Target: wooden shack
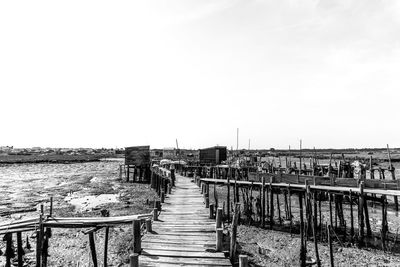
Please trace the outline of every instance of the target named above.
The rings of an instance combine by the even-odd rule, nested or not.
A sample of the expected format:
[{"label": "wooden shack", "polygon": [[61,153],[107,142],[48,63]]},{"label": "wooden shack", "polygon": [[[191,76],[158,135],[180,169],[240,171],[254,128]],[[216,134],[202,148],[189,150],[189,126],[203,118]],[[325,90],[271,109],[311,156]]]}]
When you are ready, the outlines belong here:
[{"label": "wooden shack", "polygon": [[223,146],[216,146],[212,147],[203,149],[200,149],[200,158],[200,164],[209,164],[213,165],[217,164],[221,164],[221,162],[226,160],[227,158],[227,147]]},{"label": "wooden shack", "polygon": [[133,182],[137,181],[144,182],[149,181],[150,173],[150,167],[151,163],[150,158],[150,146],[135,146],[131,147],[125,147],[125,163],[127,170],[127,181],[129,181],[130,175],[130,169],[133,169]]}]

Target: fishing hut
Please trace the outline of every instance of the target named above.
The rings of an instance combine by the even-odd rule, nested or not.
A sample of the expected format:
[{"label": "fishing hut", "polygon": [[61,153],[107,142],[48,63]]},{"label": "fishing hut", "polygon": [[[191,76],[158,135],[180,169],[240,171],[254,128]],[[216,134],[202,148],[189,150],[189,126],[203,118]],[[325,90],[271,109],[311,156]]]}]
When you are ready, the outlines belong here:
[{"label": "fishing hut", "polygon": [[151,163],[150,158],[150,146],[134,146],[132,147],[125,147],[125,163],[126,177],[126,181],[129,182],[132,176],[132,182],[150,182],[150,167]]}]

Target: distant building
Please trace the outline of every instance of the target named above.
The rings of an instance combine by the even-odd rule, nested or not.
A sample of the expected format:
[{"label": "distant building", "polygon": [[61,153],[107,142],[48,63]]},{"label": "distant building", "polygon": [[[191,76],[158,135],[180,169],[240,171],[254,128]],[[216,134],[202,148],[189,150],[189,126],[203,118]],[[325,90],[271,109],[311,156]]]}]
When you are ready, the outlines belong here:
[{"label": "distant building", "polygon": [[176,159],[176,152],[175,148],[164,148],[163,151],[162,157],[165,159]]},{"label": "distant building", "polygon": [[227,158],[227,147],[221,146],[217,146],[208,148],[202,149],[200,149],[200,155],[199,153],[200,160],[200,164],[221,164],[221,162],[226,160]]},{"label": "distant building", "polygon": [[12,151],[13,147],[14,146],[0,146],[0,152],[7,152],[7,153]]}]

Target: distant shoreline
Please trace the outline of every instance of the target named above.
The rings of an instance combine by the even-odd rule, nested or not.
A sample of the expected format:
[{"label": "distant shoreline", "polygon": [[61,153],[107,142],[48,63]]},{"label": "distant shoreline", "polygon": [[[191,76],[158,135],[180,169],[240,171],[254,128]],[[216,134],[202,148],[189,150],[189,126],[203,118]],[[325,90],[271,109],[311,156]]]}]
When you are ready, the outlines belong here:
[{"label": "distant shoreline", "polygon": [[13,164],[38,163],[50,163],[59,164],[78,163],[99,161],[104,158],[118,158],[124,155],[116,154],[106,154],[100,153],[98,154],[81,154],[77,155],[61,154],[50,154],[52,155],[45,154],[23,155],[0,155],[0,165]]}]

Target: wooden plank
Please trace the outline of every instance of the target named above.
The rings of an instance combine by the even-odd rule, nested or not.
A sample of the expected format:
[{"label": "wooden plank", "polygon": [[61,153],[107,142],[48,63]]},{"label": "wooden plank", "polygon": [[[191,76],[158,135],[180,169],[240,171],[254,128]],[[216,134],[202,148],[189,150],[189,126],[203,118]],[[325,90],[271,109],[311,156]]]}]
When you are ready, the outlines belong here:
[{"label": "wooden plank", "polygon": [[[188,264],[170,263],[165,263],[165,262],[161,264],[163,265],[161,266],[165,267],[169,267],[184,266],[203,267],[217,266],[219,265],[211,265],[193,264]],[[156,262],[146,262],[144,263],[140,263],[140,266],[143,267],[159,267],[160,265]]]},{"label": "wooden plank", "polygon": [[142,250],[141,255],[146,256],[157,256],[176,257],[191,258],[195,257],[204,258],[212,258],[225,259],[224,254],[220,252],[218,253],[207,252],[201,251],[202,252],[194,251],[180,251],[172,250],[152,249],[146,249]]},{"label": "wooden plank", "polygon": [[146,235],[145,239],[148,240],[176,240],[189,241],[193,240],[200,241],[208,241],[211,239],[207,236],[202,234],[200,234],[189,236],[181,236],[162,234],[159,234],[155,235]]},{"label": "wooden plank", "polygon": [[203,241],[191,240],[183,240],[185,241],[179,240],[156,240],[158,239],[149,240],[145,239],[141,241],[145,243],[155,243],[164,244],[164,246],[174,245],[191,246],[196,246],[211,247],[215,247],[215,241],[207,241],[201,240]]},{"label": "wooden plank", "polygon": [[199,252],[199,251],[203,252],[207,249],[212,249],[213,247],[212,245],[208,246],[209,247],[202,245],[183,245],[185,244],[176,245],[170,244],[166,247],[164,243],[155,243],[145,242],[142,244],[142,248],[146,250],[147,249],[169,250],[172,251],[194,251]]},{"label": "wooden plank", "polygon": [[154,256],[141,256],[140,259],[140,263],[144,263],[155,262],[158,264],[162,266],[166,263],[171,264],[175,264],[175,266],[181,264],[188,265],[199,264],[207,266],[232,266],[229,260],[228,259],[208,258],[184,258],[176,257]]}]

